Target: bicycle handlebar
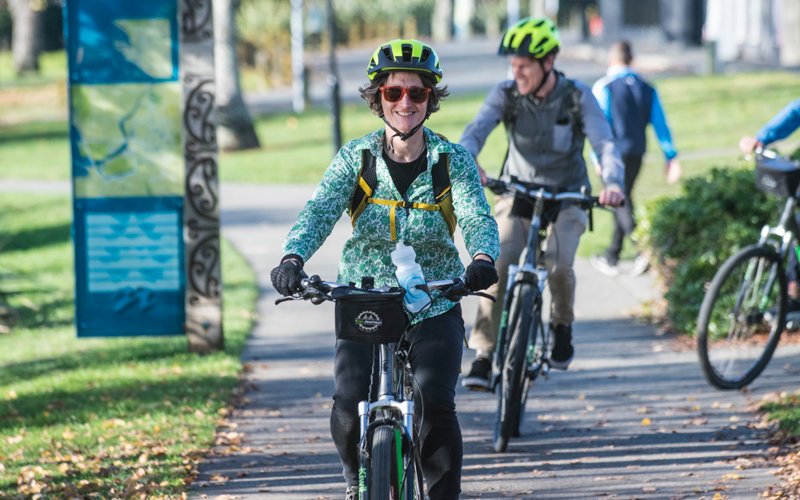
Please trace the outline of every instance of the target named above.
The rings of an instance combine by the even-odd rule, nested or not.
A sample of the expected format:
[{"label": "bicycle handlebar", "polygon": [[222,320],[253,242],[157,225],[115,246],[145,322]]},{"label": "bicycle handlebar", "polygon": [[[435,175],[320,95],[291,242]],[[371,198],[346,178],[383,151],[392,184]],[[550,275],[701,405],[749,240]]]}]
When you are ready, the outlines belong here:
[{"label": "bicycle handlebar", "polygon": [[[347,288],[354,293],[369,293],[373,294],[396,293],[397,288],[391,289],[387,286],[376,288],[364,288],[356,287],[354,283],[340,283],[323,281],[317,274],[301,280],[301,291],[289,296],[275,300],[276,305],[289,300],[310,300],[316,305],[326,301],[336,301],[331,296],[331,292],[338,288]],[[442,297],[452,301],[457,301],[466,296],[475,295],[485,297],[494,301],[495,297],[480,291],[472,291],[466,287],[463,277],[453,279],[429,281],[424,285],[418,285],[417,288],[425,291],[430,295],[432,300]]]},{"label": "bicycle handlebar", "polygon": [[501,194],[508,193],[530,199],[551,201],[575,201],[580,203],[587,208],[598,206],[603,206],[599,201],[598,197],[590,195],[584,192],[568,192],[554,193],[543,187],[531,188],[520,182],[515,181],[507,182],[499,179],[491,178],[487,178],[486,186],[495,194]]}]

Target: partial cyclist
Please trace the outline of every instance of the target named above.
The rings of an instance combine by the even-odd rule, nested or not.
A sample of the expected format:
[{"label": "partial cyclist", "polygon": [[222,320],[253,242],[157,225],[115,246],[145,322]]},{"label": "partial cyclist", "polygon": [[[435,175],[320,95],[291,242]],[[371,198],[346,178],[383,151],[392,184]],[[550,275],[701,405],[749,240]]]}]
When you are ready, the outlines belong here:
[{"label": "partial cyclist", "polygon": [[[422,125],[449,92],[440,85],[443,73],[438,56],[431,46],[419,41],[397,39],[380,45],[369,60],[367,71],[369,83],[359,90],[373,112],[385,122],[383,128],[346,144],[338,152],[283,244],[284,257],[270,275],[277,292],[286,296],[299,291],[304,263],[319,249],[344,211],[350,212],[354,232],[343,248],[337,282],[359,282],[362,276],[374,276],[374,286],[398,285],[392,252],[411,246],[426,280],[446,280],[464,275],[466,286],[473,291],[485,289],[498,280],[494,262],[499,253],[497,226],[491,214],[473,158],[464,148],[441,137]],[[440,297],[413,316],[409,334],[411,370],[420,387],[415,399],[421,422],[420,437],[423,472],[430,499],[453,499],[459,496],[463,455],[462,439],[455,406],[455,389],[460,371],[465,330],[459,304]],[[343,465],[348,498],[357,498],[359,420],[356,405],[368,395],[373,361],[373,346],[339,339],[335,348],[333,405],[331,415],[331,433]],[[465,270],[453,240],[456,224],[460,227],[471,261]]]},{"label": "partial cyclist", "polygon": [[[756,136],[743,136],[739,143],[739,147],[746,155],[766,147],[789,136],[800,127],[800,99],[796,99],[787,105],[767,122],[759,131]],[[800,329],[800,270],[798,264],[797,256],[791,253],[787,264],[788,292],[789,301],[787,311],[786,325],[791,330]]]},{"label": "partial cyclist", "polygon": [[[578,191],[591,188],[583,153],[584,142],[587,137],[600,160],[602,179],[605,187],[599,195],[601,204],[617,206],[624,200],[624,169],[614,146],[612,132],[596,100],[587,86],[566,76],[553,67],[561,44],[557,27],[549,18],[525,18],[515,24],[504,33],[498,53],[509,58],[513,79],[501,82],[491,90],[475,119],[465,129],[460,142],[476,159],[490,133],[502,121],[508,138],[508,153],[500,174],[503,179],[515,178],[532,186],[543,186],[556,191]],[[526,241],[531,215],[531,204],[516,201],[510,196],[501,196],[496,200],[495,213],[499,228],[502,252],[497,264],[501,279],[488,293],[497,296],[497,303],[480,299],[479,312],[468,344],[476,351],[476,358],[462,384],[473,390],[489,390],[491,381],[491,356],[495,347],[509,264],[516,264]],[[573,358],[572,332],[574,298],[576,281],[573,266],[579,240],[587,225],[587,214],[575,203],[563,202],[547,238],[545,260],[550,271],[549,286],[552,297],[550,316],[554,339],[550,362],[553,368],[566,369]],[[482,182],[486,183],[486,175],[479,165]]]}]

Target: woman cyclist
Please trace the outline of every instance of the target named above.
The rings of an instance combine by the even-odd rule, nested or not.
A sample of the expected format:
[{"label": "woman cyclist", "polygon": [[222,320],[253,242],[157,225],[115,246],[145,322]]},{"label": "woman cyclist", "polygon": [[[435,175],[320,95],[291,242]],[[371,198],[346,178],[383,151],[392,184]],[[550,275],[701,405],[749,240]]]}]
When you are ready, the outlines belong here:
[{"label": "woman cyclist", "polygon": [[[390,255],[400,241],[412,246],[427,280],[450,279],[464,274],[467,287],[474,291],[485,289],[498,280],[494,264],[499,252],[497,226],[490,212],[473,158],[465,149],[444,139],[422,125],[449,92],[439,85],[443,74],[437,54],[431,47],[417,40],[394,40],[379,46],[369,61],[367,72],[369,83],[359,90],[373,112],[385,122],[380,129],[341,147],[283,243],[284,257],[270,275],[276,291],[286,296],[298,291],[303,266],[325,240],[344,211],[349,208],[353,224],[353,235],[345,244],[338,271],[338,282],[359,282],[362,276],[374,276],[375,287],[398,284]],[[420,391],[414,396],[421,414],[420,444],[423,471],[430,499],[455,499],[460,493],[463,447],[454,401],[462,357],[464,325],[459,304],[439,298],[412,318],[410,363]],[[337,339],[334,363],[334,390],[330,429],[343,466],[348,498],[356,498],[358,481],[357,445],[359,434],[357,403],[367,397],[373,360],[373,346]],[[455,216],[472,260],[465,272],[452,237]],[[449,176],[449,189],[439,196],[434,196],[434,175],[443,159]],[[365,173],[365,164],[373,161],[372,176]],[[368,190],[365,203],[353,203]]]}]

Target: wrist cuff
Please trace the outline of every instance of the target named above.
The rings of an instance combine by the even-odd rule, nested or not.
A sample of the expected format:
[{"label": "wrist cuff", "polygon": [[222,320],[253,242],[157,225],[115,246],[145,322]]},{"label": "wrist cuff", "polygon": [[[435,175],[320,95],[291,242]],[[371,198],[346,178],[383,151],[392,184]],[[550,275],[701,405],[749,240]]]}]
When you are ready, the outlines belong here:
[{"label": "wrist cuff", "polygon": [[302,257],[296,254],[288,254],[281,258],[280,264],[281,263],[283,263],[288,260],[292,260],[297,261],[301,269],[304,265],[304,261]]}]

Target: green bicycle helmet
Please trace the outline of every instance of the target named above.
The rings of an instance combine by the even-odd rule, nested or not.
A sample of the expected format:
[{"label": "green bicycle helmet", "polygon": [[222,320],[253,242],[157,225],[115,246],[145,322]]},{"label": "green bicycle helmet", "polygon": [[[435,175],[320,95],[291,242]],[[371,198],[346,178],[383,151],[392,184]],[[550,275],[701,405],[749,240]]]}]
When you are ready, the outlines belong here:
[{"label": "green bicycle helmet", "polygon": [[528,17],[519,21],[509,28],[504,35],[498,51],[498,55],[513,55],[528,56],[537,59],[542,59],[560,46],[560,39],[557,27],[548,17]]},{"label": "green bicycle helmet", "polygon": [[371,82],[379,74],[390,71],[415,71],[433,76],[437,84],[441,81],[443,73],[438,56],[431,46],[414,39],[394,39],[383,44],[376,49],[369,62],[367,69],[367,76]]}]

